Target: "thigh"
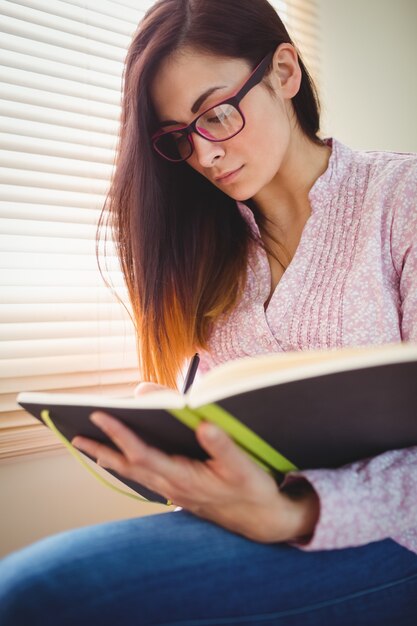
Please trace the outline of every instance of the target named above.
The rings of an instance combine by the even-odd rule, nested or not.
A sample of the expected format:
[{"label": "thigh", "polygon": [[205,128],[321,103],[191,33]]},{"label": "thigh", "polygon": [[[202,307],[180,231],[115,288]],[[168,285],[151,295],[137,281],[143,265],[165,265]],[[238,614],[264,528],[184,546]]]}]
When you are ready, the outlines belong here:
[{"label": "thigh", "polygon": [[67,626],[97,623],[103,626],[121,624],[128,626],[152,624],[178,626],[233,624],[275,624],[296,625],[369,626],[395,623],[402,626],[415,625],[417,612],[417,556],[389,539],[358,548],[308,553],[284,544],[258,544],[183,511],[82,528],[50,537],[8,557],[0,565],[0,623],[5,626],[21,624]]}]

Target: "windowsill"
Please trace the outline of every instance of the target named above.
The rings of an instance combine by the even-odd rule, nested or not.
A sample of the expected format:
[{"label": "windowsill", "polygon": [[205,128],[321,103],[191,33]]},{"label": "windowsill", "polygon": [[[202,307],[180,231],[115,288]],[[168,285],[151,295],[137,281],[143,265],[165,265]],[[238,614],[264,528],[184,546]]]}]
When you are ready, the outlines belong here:
[{"label": "windowsill", "polygon": [[32,456],[49,455],[53,453],[61,452],[65,449],[63,445],[52,432],[51,432],[42,424],[36,422],[34,423],[0,430],[0,463],[21,459],[25,459]]}]

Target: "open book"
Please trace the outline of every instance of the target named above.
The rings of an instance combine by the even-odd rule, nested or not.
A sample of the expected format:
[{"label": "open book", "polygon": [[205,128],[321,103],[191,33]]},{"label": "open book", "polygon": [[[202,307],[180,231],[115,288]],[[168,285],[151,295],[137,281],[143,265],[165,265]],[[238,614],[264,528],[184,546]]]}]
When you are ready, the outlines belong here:
[{"label": "open book", "polygon": [[[169,390],[158,391],[135,398],[116,398],[103,396],[25,392],[18,395],[18,403],[37,418],[53,426],[69,441],[77,434],[103,441],[114,447],[104,434],[88,419],[93,409],[101,409],[122,420],[146,442],[171,454],[179,454],[203,460],[208,456],[199,445],[193,432],[201,420],[212,421],[225,430],[264,470],[274,473],[278,483],[287,472],[299,468],[333,468],[389,450],[417,445],[417,344],[400,343],[387,345],[271,354],[244,358],[220,365],[201,377],[185,395]],[[132,481],[119,477],[123,482],[149,500],[167,502],[161,496]]]}]

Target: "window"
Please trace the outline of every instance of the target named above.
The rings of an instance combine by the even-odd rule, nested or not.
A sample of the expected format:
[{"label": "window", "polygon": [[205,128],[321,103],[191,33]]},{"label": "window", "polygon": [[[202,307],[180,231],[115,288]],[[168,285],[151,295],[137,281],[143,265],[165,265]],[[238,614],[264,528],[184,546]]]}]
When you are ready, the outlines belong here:
[{"label": "window", "polygon": [[[61,447],[55,437],[17,406],[16,395],[20,390],[71,391],[125,395],[131,392],[138,379],[133,326],[126,311],[104,285],[96,267],[95,246],[96,226],[112,170],[118,123],[123,62],[132,34],[144,12],[153,2],[142,0],[5,0],[0,4],[2,48],[0,55],[2,94],[0,98],[0,223],[0,278],[3,297],[0,306],[1,355],[0,459]],[[317,22],[314,3],[306,0],[277,1],[272,3],[278,9],[316,78],[318,70],[316,35]],[[111,277],[120,293],[124,287],[116,256],[109,259]]]}]

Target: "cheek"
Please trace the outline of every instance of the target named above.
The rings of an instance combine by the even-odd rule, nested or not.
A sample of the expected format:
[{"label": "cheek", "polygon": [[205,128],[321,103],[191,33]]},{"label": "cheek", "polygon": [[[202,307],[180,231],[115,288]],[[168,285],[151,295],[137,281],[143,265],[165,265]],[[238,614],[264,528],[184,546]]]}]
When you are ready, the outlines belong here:
[{"label": "cheek", "polygon": [[236,139],[239,139],[239,145],[248,154],[251,161],[263,155],[262,161],[260,165],[263,167],[267,166],[270,161],[274,161],[276,157],[282,153],[283,149],[288,143],[290,132],[290,126],[287,117],[284,103],[281,101],[272,97],[269,93],[265,93],[263,98],[251,107],[245,112],[246,120],[246,125],[242,132]]},{"label": "cheek", "polygon": [[284,145],[288,140],[290,132],[289,122],[286,116],[286,111],[282,102],[275,100],[269,100],[265,105],[260,113],[257,117],[256,123],[252,126],[257,129],[257,137],[252,137],[252,141],[266,149],[268,149],[268,153],[273,153],[280,146]]},{"label": "cheek", "polygon": [[[289,143],[290,133],[288,127],[279,120],[271,117],[268,123],[264,121],[258,125],[252,127],[245,142],[244,154],[244,158],[248,167],[248,179],[258,190],[270,182],[280,168],[285,156],[286,151]],[[256,192],[252,190],[253,195]]]}]

